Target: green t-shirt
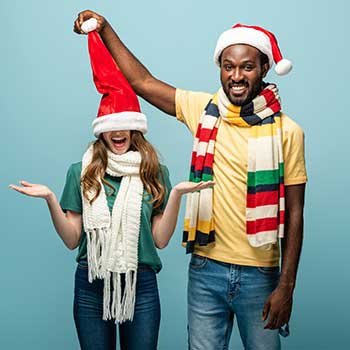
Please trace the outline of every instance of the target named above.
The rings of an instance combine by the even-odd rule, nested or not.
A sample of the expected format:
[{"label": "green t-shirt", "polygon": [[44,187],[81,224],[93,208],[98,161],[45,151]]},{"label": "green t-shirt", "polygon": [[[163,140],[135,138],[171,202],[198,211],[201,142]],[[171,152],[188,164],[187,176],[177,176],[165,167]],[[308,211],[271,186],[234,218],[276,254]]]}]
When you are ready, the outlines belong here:
[{"label": "green t-shirt", "polygon": [[[145,264],[150,266],[158,273],[162,266],[153,239],[151,227],[152,217],[162,212],[165,208],[171,188],[169,176],[169,172],[166,166],[161,165],[164,181],[159,177],[166,189],[165,199],[160,208],[154,209],[152,203],[150,203],[151,195],[144,191],[141,211],[139,240],[138,251],[138,258],[139,264]],[[66,181],[60,202],[62,209],[66,212],[67,210],[75,212],[82,213],[82,199],[80,181],[82,166],[82,161],[71,165],[67,173]],[[111,213],[120,185],[121,177],[112,177],[106,173],[105,180],[115,188],[115,192],[108,186],[103,183],[107,199],[108,206]],[[79,248],[76,260],[79,261],[83,259],[87,259],[87,241],[86,234],[82,229],[82,233],[79,245]]]}]

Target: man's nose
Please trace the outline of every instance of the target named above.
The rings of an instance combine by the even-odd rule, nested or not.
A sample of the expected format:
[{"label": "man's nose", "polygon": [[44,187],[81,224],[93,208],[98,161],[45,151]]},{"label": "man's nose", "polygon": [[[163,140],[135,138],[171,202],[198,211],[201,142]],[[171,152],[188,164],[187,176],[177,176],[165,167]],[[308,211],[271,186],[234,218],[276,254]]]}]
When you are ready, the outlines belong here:
[{"label": "man's nose", "polygon": [[236,81],[234,82],[238,82],[242,80],[243,80],[243,74],[242,70],[238,67],[237,67],[233,69],[232,74],[232,80]]}]

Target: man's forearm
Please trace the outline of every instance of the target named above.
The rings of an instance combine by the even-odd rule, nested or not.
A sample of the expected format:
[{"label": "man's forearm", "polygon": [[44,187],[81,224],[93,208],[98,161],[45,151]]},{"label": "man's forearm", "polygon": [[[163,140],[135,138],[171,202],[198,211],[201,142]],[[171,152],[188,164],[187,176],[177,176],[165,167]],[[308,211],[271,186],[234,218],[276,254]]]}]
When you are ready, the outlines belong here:
[{"label": "man's forearm", "polygon": [[153,76],[147,69],[132,53],[123,43],[107,21],[100,33],[101,37],[116,63],[136,93],[150,103],[161,110],[170,115],[175,116],[176,112],[175,107],[175,88],[168,84],[153,77]]},{"label": "man's forearm", "polygon": [[142,86],[142,82],[144,82],[148,79],[152,79],[153,77],[143,64],[135,57],[123,43],[110,25],[107,21],[103,28],[100,32],[101,38],[111,54],[113,58],[126,78],[137,94],[142,96],[142,91],[139,91]]},{"label": "man's forearm", "polygon": [[285,191],[286,208],[285,211],[285,233],[281,243],[282,243],[282,262],[279,286],[289,288],[293,290],[295,286],[298,266],[302,247],[303,235],[303,212],[304,204],[305,184],[299,184],[301,185],[286,186]]},{"label": "man's forearm", "polygon": [[282,240],[282,263],[280,279],[279,285],[285,287],[289,288],[293,290],[295,286],[298,266],[302,247],[303,235],[303,216],[302,212],[292,213],[286,213],[285,228],[285,236]]}]

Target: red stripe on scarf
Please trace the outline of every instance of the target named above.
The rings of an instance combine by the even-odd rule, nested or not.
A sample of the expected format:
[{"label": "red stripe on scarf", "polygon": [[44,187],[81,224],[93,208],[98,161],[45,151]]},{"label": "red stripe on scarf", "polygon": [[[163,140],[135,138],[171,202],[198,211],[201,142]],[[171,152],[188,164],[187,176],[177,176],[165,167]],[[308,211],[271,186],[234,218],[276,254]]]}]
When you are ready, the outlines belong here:
[{"label": "red stripe on scarf", "polygon": [[279,204],[279,198],[283,198],[284,196],[284,187],[281,183],[280,187],[280,191],[276,191],[258,192],[255,194],[247,194],[247,208],[256,208],[257,206],[274,205]]},{"label": "red stripe on scarf", "polygon": [[261,94],[261,96],[263,96],[266,102],[266,106],[272,110],[274,114],[275,113],[278,112],[281,110],[281,106],[274,92],[269,89],[264,89]]},{"label": "red stripe on scarf", "polygon": [[191,166],[195,166],[196,161],[197,157],[197,153],[198,152],[194,151],[192,152],[191,165]]},{"label": "red stripe on scarf", "polygon": [[213,163],[214,159],[214,155],[212,154],[206,154],[205,160],[204,163],[204,167],[208,167],[212,168]]},{"label": "red stripe on scarf", "polygon": [[[204,166],[212,168],[213,160],[213,155],[211,154],[206,153],[205,156],[201,155],[202,156],[197,156],[197,152],[193,150],[192,154],[191,165],[195,167],[195,170],[199,170],[202,171],[204,167]],[[201,128],[201,124],[199,124],[196,136],[199,140],[199,142],[204,142],[209,143],[210,139],[211,140],[215,141],[217,136],[218,128],[216,127],[215,126],[213,130],[205,128]]]},{"label": "red stripe on scarf", "polygon": [[247,234],[251,235],[256,234],[260,232],[277,230],[278,225],[277,218],[278,217],[273,217],[275,218],[267,218],[259,219],[255,221],[247,221],[246,226],[247,224]]},{"label": "red stripe on scarf", "polygon": [[278,222],[276,217],[272,218],[267,218],[259,219],[255,221],[247,221],[247,234],[251,235],[256,234],[260,232],[277,230],[279,224],[284,224],[284,211],[280,211],[280,219],[278,224]]},{"label": "red stripe on scarf", "polygon": [[200,123],[199,122],[197,129],[195,136],[195,137],[199,139],[200,137],[201,132],[202,128],[202,124]]},{"label": "red stripe on scarf", "polygon": [[218,129],[217,127],[212,128],[214,129],[204,128],[203,129],[202,124],[198,124],[197,132],[196,133],[195,137],[199,139],[202,142],[208,142],[210,139],[215,141],[217,133]]},{"label": "red stripe on scarf", "polygon": [[194,165],[193,163],[194,167],[195,172],[196,171],[201,170],[199,171],[203,170],[205,157],[203,156],[197,156]]},{"label": "red stripe on scarf", "polygon": [[285,222],[285,211],[280,211],[279,214],[279,222],[280,224],[284,224]]}]

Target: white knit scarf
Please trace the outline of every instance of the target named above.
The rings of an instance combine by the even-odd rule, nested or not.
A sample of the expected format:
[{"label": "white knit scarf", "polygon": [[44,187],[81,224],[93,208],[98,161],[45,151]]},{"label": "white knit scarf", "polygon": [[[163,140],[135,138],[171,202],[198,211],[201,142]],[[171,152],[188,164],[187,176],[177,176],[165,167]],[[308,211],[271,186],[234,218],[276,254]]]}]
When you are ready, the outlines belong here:
[{"label": "white knit scarf", "polygon": [[[83,196],[83,225],[87,238],[87,249],[89,282],[98,279],[104,279],[103,302],[103,320],[114,318],[118,323],[133,319],[136,291],[136,286],[138,259],[138,246],[143,189],[143,184],[139,176],[139,169],[141,161],[141,153],[130,151],[120,156],[108,151],[108,165],[106,171],[110,176],[122,176],[121,184],[111,214],[108,207],[105,191],[101,179],[99,179],[101,186],[100,194],[92,204]],[[87,167],[91,163],[93,151],[93,145],[91,145],[84,155],[82,162],[82,176]],[[122,293],[122,274],[125,274],[125,287]],[[90,197],[95,193],[89,193]]]}]

